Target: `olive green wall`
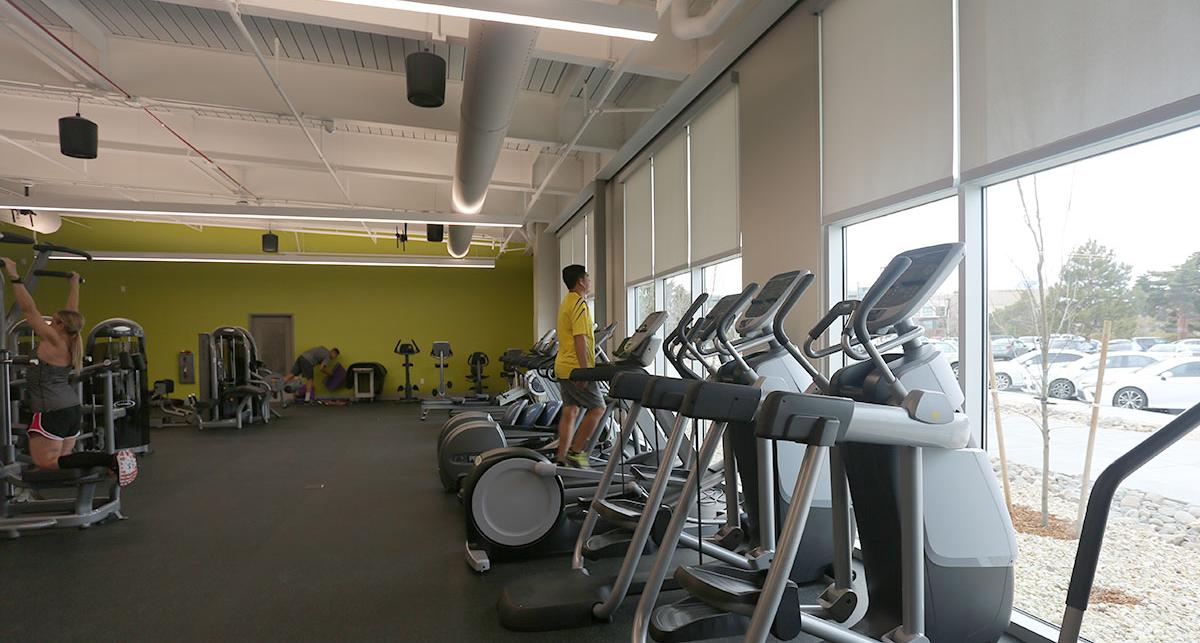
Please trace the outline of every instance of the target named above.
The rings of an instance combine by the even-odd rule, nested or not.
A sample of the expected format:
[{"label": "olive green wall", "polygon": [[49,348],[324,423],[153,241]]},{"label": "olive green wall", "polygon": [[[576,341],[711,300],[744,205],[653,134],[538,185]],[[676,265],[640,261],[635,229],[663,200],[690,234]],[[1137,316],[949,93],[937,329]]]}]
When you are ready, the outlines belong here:
[{"label": "olive green wall", "polygon": [[[508,348],[529,346],[533,332],[532,260],[518,252],[500,256],[495,269],[154,263],[52,261],[51,269],[77,270],[86,276],[80,304],[90,326],[115,315],[133,319],[146,329],[151,379],[177,379],[177,353],[197,350],[197,334],[222,325],[248,326],[250,314],[292,314],[297,354],[316,344],[341,348],[343,366],[359,361],[378,361],[389,370],[383,393],[392,395],[403,382],[402,359],[391,352],[398,339],[415,338],[424,353],[414,357],[413,382],[426,381],[420,392],[426,395],[438,377],[427,349],[433,340],[450,340],[455,353],[446,374],[456,392],[467,389],[465,357],[478,349],[492,357],[488,372],[493,390],[500,385],[498,355]],[[206,228],[203,232],[175,225],[87,221],[88,229],[68,223],[59,231],[39,239],[89,250],[258,253],[261,231]],[[301,239],[306,251],[398,254],[394,241],[308,235]],[[39,288],[35,298],[43,312],[54,312],[65,299],[65,284],[52,279]],[[26,261],[33,255],[29,247],[1,245],[0,251]],[[409,254],[445,253],[444,246],[409,243]],[[281,251],[295,250],[294,236],[281,234]],[[194,387],[177,387],[177,396],[195,391]],[[347,396],[352,392],[343,389],[334,395]],[[471,254],[487,255],[486,247]]]}]

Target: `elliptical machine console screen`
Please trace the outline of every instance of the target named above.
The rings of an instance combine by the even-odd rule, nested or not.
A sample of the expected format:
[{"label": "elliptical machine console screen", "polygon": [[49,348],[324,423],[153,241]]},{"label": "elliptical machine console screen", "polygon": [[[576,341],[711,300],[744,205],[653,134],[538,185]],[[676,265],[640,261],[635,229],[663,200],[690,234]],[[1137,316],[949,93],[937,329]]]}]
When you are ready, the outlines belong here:
[{"label": "elliptical machine console screen", "polygon": [[[867,326],[869,331],[874,334],[912,317],[937,288],[946,280],[959,264],[964,254],[964,243],[949,243],[907,251],[896,256],[890,264],[902,259],[911,260],[910,264],[867,314]],[[864,300],[872,294],[869,290]]]},{"label": "elliptical machine console screen", "polygon": [[618,347],[614,354],[615,358],[621,360],[633,357],[647,346],[649,340],[653,338],[666,321],[667,313],[663,311],[655,311],[648,315],[631,336],[627,337]]},{"label": "elliptical machine console screen", "polygon": [[769,324],[772,320],[783,299],[797,283],[804,271],[797,270],[779,274],[770,279],[751,303],[747,310],[738,322],[736,328],[737,332],[743,336]]},{"label": "elliptical machine console screen", "polygon": [[723,296],[703,319],[697,333],[688,339],[697,343],[706,341],[712,337],[715,333],[721,320],[728,316],[741,297],[741,294]]}]

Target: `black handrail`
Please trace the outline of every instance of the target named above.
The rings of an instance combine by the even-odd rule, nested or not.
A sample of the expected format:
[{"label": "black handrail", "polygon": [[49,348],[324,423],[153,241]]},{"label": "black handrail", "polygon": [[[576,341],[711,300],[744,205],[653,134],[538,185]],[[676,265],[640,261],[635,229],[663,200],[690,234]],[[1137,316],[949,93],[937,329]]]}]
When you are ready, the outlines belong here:
[{"label": "black handrail", "polygon": [[48,243],[42,243],[34,246],[34,250],[39,253],[50,252],[69,254],[84,258],[90,261],[94,258],[88,252],[64,246]]},{"label": "black handrail", "polygon": [[1126,478],[1156,457],[1163,451],[1190,433],[1200,424],[1200,403],[1180,415],[1114,461],[1097,478],[1092,489],[1084,519],[1066,600],[1067,607],[1058,641],[1077,643],[1083,615],[1087,608],[1111,507],[1116,490]]},{"label": "black handrail", "polygon": [[[53,270],[39,269],[33,271],[33,275],[40,277],[49,277],[56,278],[69,279],[76,273],[70,272]],[[79,280],[81,284],[85,283],[85,279],[81,276]]]},{"label": "black handrail", "polygon": [[0,242],[4,243],[8,243],[29,245],[34,243],[34,239],[30,237],[10,232],[0,232]]}]

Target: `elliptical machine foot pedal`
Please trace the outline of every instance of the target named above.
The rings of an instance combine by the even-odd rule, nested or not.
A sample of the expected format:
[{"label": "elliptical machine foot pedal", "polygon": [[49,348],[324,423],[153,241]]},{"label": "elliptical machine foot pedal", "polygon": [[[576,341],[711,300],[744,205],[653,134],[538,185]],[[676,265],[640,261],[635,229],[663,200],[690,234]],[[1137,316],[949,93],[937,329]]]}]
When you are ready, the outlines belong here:
[{"label": "elliptical machine foot pedal", "polygon": [[[595,535],[587,539],[583,548],[583,555],[586,559],[594,561],[609,558],[621,557],[625,555],[632,540],[633,534],[623,529],[618,529],[603,534]],[[641,551],[645,555],[652,555],[655,548],[648,540]]]},{"label": "elliptical machine foot pedal", "polygon": [[465,549],[467,563],[475,572],[482,573],[489,571],[491,567],[490,559],[486,551],[474,548],[468,543]]},{"label": "elliptical machine foot pedal", "polygon": [[688,598],[677,603],[655,609],[649,624],[649,631],[653,640],[665,643],[671,643],[731,637],[744,634],[748,628],[750,617],[723,611],[711,606],[696,598]]}]

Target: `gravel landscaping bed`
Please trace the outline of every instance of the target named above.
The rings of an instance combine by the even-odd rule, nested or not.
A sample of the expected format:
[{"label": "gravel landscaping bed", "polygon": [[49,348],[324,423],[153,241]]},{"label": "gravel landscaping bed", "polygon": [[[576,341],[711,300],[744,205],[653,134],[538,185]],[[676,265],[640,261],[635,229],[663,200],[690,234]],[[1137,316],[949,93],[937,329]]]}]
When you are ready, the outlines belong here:
[{"label": "gravel landscaping bed", "polygon": [[[1133,490],[1118,491],[1108,526],[1091,605],[1085,617],[1083,636],[1097,642],[1136,641],[1155,642],[1200,641],[1200,507]],[[1063,539],[1062,529],[1046,531],[1051,535],[1035,535],[1042,530],[1029,526],[1029,516],[1040,518],[1040,469],[1010,464],[1011,497],[1022,528],[1017,535],[1019,551],[1016,573],[1016,607],[1050,623],[1060,623],[1077,544],[1075,539]],[[1080,482],[1073,476],[1052,474],[1049,507],[1058,524],[1074,524]]]}]

